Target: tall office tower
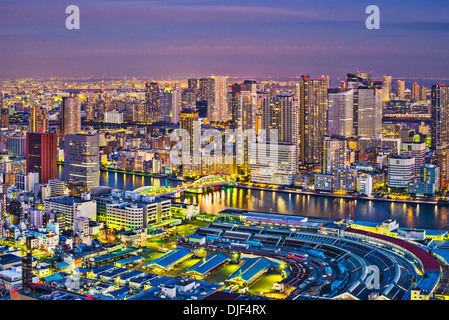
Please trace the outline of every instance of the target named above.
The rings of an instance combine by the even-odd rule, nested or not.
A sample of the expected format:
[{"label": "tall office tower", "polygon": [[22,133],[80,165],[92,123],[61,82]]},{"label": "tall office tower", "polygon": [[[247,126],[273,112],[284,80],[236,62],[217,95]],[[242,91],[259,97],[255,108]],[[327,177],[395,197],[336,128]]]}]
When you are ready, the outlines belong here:
[{"label": "tall office tower", "polygon": [[227,91],[228,77],[226,76],[213,76],[210,78],[214,79],[214,97],[212,103],[207,105],[207,117],[209,121],[225,121],[229,120],[228,103],[228,95]]},{"label": "tall office tower", "polygon": [[256,122],[255,116],[258,102],[257,100],[258,98],[256,93],[252,93],[249,91],[241,91],[236,97],[237,103],[236,128],[239,129],[236,136],[238,140],[243,142],[243,144],[237,147],[235,151],[236,153],[236,158],[238,166],[243,172],[245,174],[250,174],[249,157],[249,143],[247,135],[244,134],[251,130],[255,130]]},{"label": "tall office tower", "polygon": [[91,102],[88,102],[86,106],[86,120],[89,121],[94,121],[95,119],[95,104]]},{"label": "tall office tower", "polygon": [[189,91],[196,92],[198,89],[198,79],[193,78],[189,78],[188,81],[188,89]]},{"label": "tall office tower", "polygon": [[233,128],[237,128],[237,121],[238,101],[238,96],[242,90],[242,84],[238,83],[233,83],[231,86],[231,116],[232,124]]},{"label": "tall office tower", "polygon": [[202,101],[207,103],[208,105],[212,103],[215,96],[215,81],[214,79],[209,77],[210,78],[201,78],[199,81],[198,101]]},{"label": "tall office tower", "polygon": [[374,89],[368,86],[360,86],[354,90],[354,112],[353,121],[356,134],[360,137],[374,137],[378,134],[382,134],[382,112],[381,89]]},{"label": "tall office tower", "polygon": [[419,177],[421,170],[421,166],[425,165],[425,161],[426,147],[425,142],[411,142],[409,143],[401,143],[400,148],[400,155],[404,156],[413,157],[415,158],[415,177]]},{"label": "tall office tower", "polygon": [[254,94],[258,93],[257,92],[257,82],[254,80],[244,80],[244,82],[242,84],[242,91],[248,91]]},{"label": "tall office tower", "polygon": [[39,179],[41,184],[46,184],[51,179],[57,179],[57,135],[53,133],[27,133],[26,138],[26,172],[39,172]]},{"label": "tall office tower", "polygon": [[169,115],[170,119],[171,124],[175,124],[179,123],[179,117],[181,106],[181,90],[177,88],[175,88],[172,92],[172,100],[171,107]]},{"label": "tall office tower", "polygon": [[76,134],[81,132],[81,102],[79,98],[69,97],[64,97],[63,100],[61,113],[62,125],[62,134]]},{"label": "tall office tower", "polygon": [[343,168],[347,167],[347,163],[346,159],[347,155],[347,141],[343,139],[332,138],[330,137],[325,137],[323,141],[323,161],[321,171],[324,174],[333,174],[333,169],[338,168]]},{"label": "tall office tower", "polygon": [[24,135],[14,135],[8,137],[7,144],[8,153],[15,156],[26,156],[26,136]]},{"label": "tall office tower", "polygon": [[142,123],[148,122],[147,117],[146,119],[147,113],[147,108],[146,104],[140,104],[134,103],[132,106],[132,120],[133,122]]},{"label": "tall office tower", "polygon": [[411,87],[411,97],[410,95],[411,100],[419,101],[420,99],[420,85],[416,82],[414,82]]},{"label": "tall office tower", "polygon": [[343,91],[339,89],[328,89],[328,103],[327,126],[327,132],[329,136],[338,136],[342,137],[347,138],[351,137],[353,133],[353,96],[354,90]]},{"label": "tall office tower", "polygon": [[272,138],[270,135],[270,130],[277,130],[278,141],[284,143],[298,145],[298,115],[299,103],[293,96],[287,95],[280,95],[276,96],[265,96],[262,100],[261,108],[262,118],[262,124],[261,129],[265,131],[265,138],[268,143]]},{"label": "tall office tower", "polygon": [[37,106],[33,106],[30,114],[29,121],[29,132],[48,132],[49,128],[49,115],[47,109],[41,108]]},{"label": "tall office tower", "polygon": [[[189,140],[189,144],[182,144],[182,152],[186,152],[187,147],[189,154],[195,156],[199,154],[200,150],[199,151],[201,141],[194,141],[194,124],[199,121],[199,113],[193,109],[185,109],[180,112],[179,128],[185,130],[188,135]],[[183,174],[188,176],[192,175],[201,174],[201,164],[192,164],[193,160],[191,157],[191,164],[183,164]],[[182,141],[186,141],[183,134],[181,137]]]},{"label": "tall office tower", "polygon": [[1,128],[4,129],[8,129],[9,127],[9,116],[8,109],[6,108],[2,108],[1,111]]},{"label": "tall office tower", "polygon": [[145,83],[146,104],[147,106],[147,120],[153,122],[159,121],[159,115],[160,109],[159,111],[160,97],[159,84],[156,82]]},{"label": "tall office tower", "polygon": [[436,146],[435,151],[435,163],[439,168],[440,166],[440,184],[441,188],[446,188],[449,184],[449,147]]},{"label": "tall office tower", "polygon": [[438,146],[442,146],[444,147],[449,145],[449,85],[444,85],[441,84],[437,85],[433,85],[431,94],[432,96],[432,104],[431,108],[432,120],[432,149]]},{"label": "tall office tower", "polygon": [[383,76],[382,79],[382,102],[385,103],[389,101],[390,101],[390,97],[392,84],[392,77],[390,76]]},{"label": "tall office tower", "polygon": [[423,86],[421,86],[420,91],[419,100],[422,101],[427,101],[427,88],[426,88]]},{"label": "tall office tower", "polygon": [[405,100],[405,81],[401,80],[397,80],[396,85],[396,94],[399,100]]},{"label": "tall office tower", "polygon": [[300,147],[299,161],[304,165],[310,168],[317,167],[321,167],[323,151],[323,139],[327,134],[327,114],[328,92],[328,78],[324,77],[316,80],[312,79],[308,76],[302,75],[300,81],[299,125]]},{"label": "tall office tower", "polygon": [[172,107],[172,89],[168,87],[166,87],[160,92],[159,111],[159,121],[170,121],[170,114]]},{"label": "tall office tower", "polygon": [[64,143],[64,151],[65,155],[64,160],[64,180],[66,181],[73,180],[86,182],[87,191],[99,186],[99,144],[98,135],[78,134],[74,135],[66,135]]},{"label": "tall office tower", "polygon": [[191,109],[192,108],[196,108],[197,94],[196,92],[188,90],[184,90],[182,93],[182,107],[185,108]]}]

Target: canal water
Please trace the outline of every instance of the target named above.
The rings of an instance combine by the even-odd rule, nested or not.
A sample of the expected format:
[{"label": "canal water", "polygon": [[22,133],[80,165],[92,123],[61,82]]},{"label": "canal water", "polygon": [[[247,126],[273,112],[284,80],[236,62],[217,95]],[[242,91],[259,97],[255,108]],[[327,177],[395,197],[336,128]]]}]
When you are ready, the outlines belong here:
[{"label": "canal water", "polygon": [[[349,217],[354,220],[381,222],[386,219],[392,218],[399,222],[400,227],[435,229],[439,229],[448,224],[449,206],[445,206],[429,204],[416,204],[361,200],[344,199],[318,196],[293,194],[260,190],[243,189],[231,187],[217,187],[203,194],[186,194],[179,200],[186,203],[199,204],[201,212],[216,213],[227,208],[234,208],[255,211],[338,219]],[[100,171],[100,185],[113,187],[123,190],[132,190],[144,186],[161,186],[174,187],[181,183],[180,181],[118,172],[108,172]],[[58,172],[62,177],[62,168]]]}]

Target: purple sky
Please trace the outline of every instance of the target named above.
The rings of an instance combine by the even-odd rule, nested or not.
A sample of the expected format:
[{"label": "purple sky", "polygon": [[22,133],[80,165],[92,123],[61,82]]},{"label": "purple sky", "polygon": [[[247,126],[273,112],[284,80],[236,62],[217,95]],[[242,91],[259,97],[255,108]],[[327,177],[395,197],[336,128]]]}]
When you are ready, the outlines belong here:
[{"label": "purple sky", "polygon": [[[287,0],[268,1],[264,0],[219,1],[215,0],[166,0],[162,1],[60,0],[0,0],[0,78],[43,77],[61,77],[86,75],[101,76],[133,76],[153,78],[164,76],[203,76],[214,74],[237,76],[296,76],[303,73],[318,76],[325,74],[334,77],[343,77],[357,68],[368,72],[373,67],[375,76],[387,74],[397,77],[449,77],[449,4],[446,0],[420,1],[416,0],[402,1],[394,0],[369,2],[357,0],[321,0],[317,1]],[[65,8],[71,4],[78,5],[81,15],[80,31],[65,29]],[[369,30],[365,29],[366,7],[370,4],[379,5],[381,17],[381,30]]]}]

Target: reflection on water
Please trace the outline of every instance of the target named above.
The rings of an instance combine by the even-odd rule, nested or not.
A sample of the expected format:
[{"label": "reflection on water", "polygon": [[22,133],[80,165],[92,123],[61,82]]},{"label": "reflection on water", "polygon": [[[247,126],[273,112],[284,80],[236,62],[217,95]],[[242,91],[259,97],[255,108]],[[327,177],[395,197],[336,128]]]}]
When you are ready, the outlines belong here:
[{"label": "reflection on water", "polygon": [[447,218],[449,211],[449,206],[442,206],[419,204],[395,203],[364,200],[354,200],[339,198],[330,198],[315,196],[283,193],[233,188],[223,188],[219,190],[210,191],[202,195],[186,194],[183,198],[186,203],[200,204],[201,212],[216,213],[226,208],[236,208],[246,210],[264,212],[270,212],[327,218],[342,219],[349,217],[354,220],[359,220],[379,222],[390,218],[398,221],[401,227],[414,227],[432,229],[439,229],[448,223]]},{"label": "reflection on water", "polygon": [[[279,213],[340,219],[350,217],[354,220],[359,220],[380,222],[388,218],[396,219],[402,227],[411,227],[433,229],[439,229],[448,223],[449,206],[441,206],[421,204],[413,204],[360,200],[353,200],[338,198],[331,198],[307,195],[303,195],[257,190],[224,187],[211,190],[204,194],[185,194],[182,200],[187,203],[200,204],[200,211],[205,212],[216,213],[226,208],[235,208],[254,211]],[[114,172],[101,172],[100,174],[100,185],[115,187],[122,190],[132,190],[144,186],[159,186],[174,187],[182,183],[174,180]],[[60,166],[58,175],[62,177],[62,170]]]}]

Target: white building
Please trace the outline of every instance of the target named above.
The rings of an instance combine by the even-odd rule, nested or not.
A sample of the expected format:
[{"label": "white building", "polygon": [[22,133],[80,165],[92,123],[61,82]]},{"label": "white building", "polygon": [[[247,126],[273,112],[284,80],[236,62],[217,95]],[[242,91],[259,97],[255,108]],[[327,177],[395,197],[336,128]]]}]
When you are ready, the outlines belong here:
[{"label": "white building", "polygon": [[104,122],[107,123],[116,123],[120,124],[123,123],[123,113],[117,110],[111,110],[113,111],[108,111],[104,113]]},{"label": "white building", "polygon": [[65,220],[65,224],[67,228],[72,229],[74,226],[74,222],[76,217],[81,217],[81,216],[89,218],[92,220],[96,220],[96,200],[85,200],[73,197],[67,196],[65,197],[45,199],[44,203],[45,213],[48,214],[52,211],[55,213],[63,213]]},{"label": "white building", "polygon": [[[250,143],[249,149],[250,151],[250,162],[251,182],[272,185],[293,185],[296,171],[297,159],[297,149],[295,144],[283,144],[281,143],[277,144],[277,150],[273,149],[271,144],[267,143],[266,146],[266,154],[257,143]],[[256,156],[256,151],[257,149],[260,155]]]},{"label": "white building", "polygon": [[34,188],[36,183],[39,183],[39,173],[37,172],[30,172],[26,174],[19,174],[21,173],[16,174],[16,185],[19,190],[27,192],[34,192]]},{"label": "white building", "polygon": [[393,187],[406,188],[409,182],[415,178],[415,157],[407,157],[397,156],[389,158],[388,165],[388,186]]},{"label": "white building", "polygon": [[373,190],[373,179],[371,175],[369,174],[360,174],[358,178],[358,190],[360,194],[368,195],[369,196],[372,194]]}]

